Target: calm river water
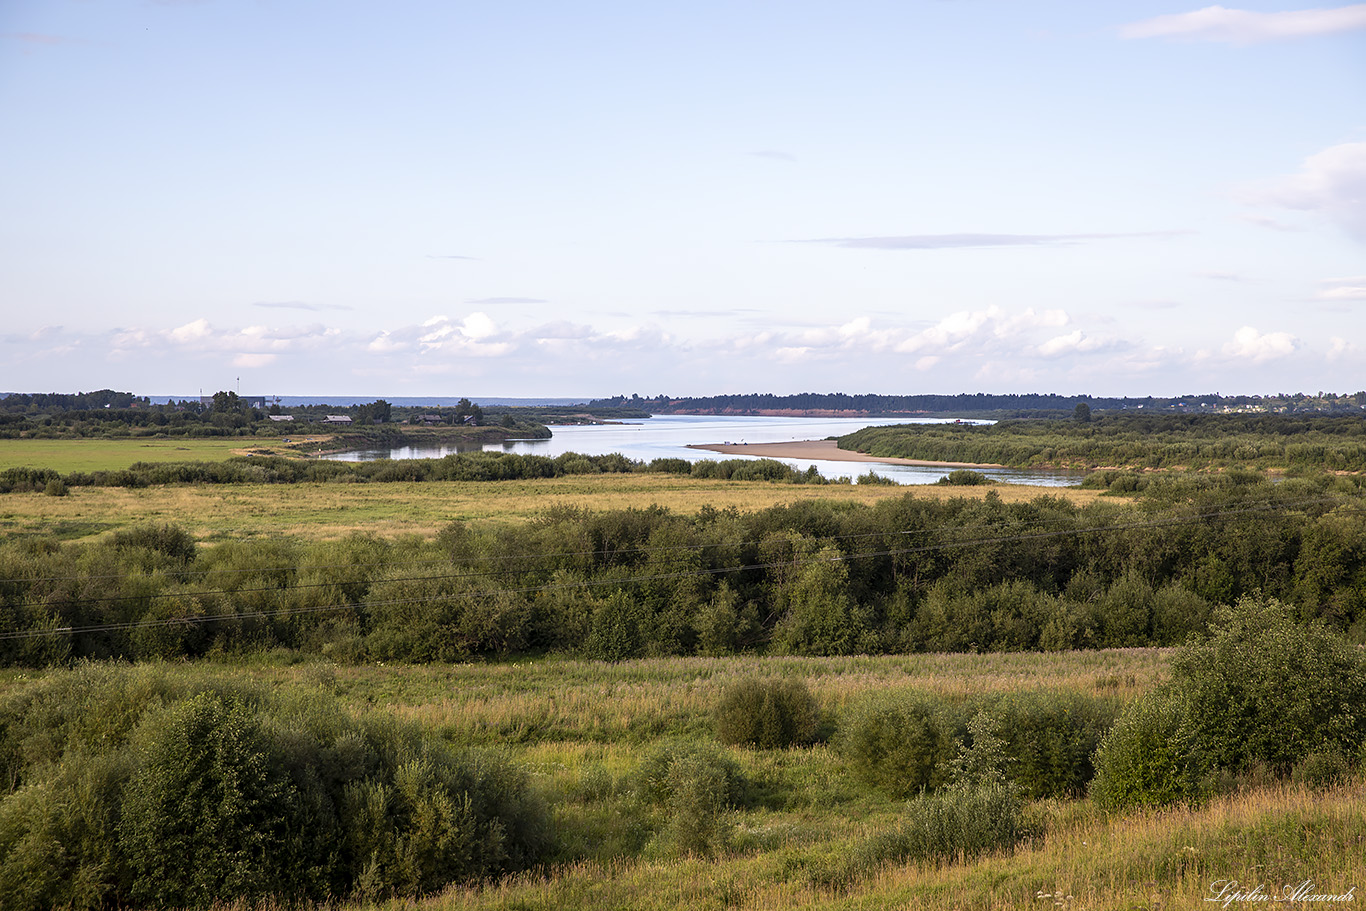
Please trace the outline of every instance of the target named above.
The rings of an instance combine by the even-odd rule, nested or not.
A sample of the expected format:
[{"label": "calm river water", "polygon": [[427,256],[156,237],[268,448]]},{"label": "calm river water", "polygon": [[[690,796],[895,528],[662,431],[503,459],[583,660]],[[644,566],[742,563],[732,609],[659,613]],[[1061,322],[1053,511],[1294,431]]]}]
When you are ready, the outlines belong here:
[{"label": "calm river water", "polygon": [[[645,462],[658,458],[681,458],[689,461],[746,458],[687,448],[689,444],[732,443],[765,443],[823,439],[847,434],[863,427],[898,423],[886,420],[778,417],[659,415],[633,423],[597,425],[552,425],[552,439],[512,441],[469,448],[553,457],[568,452],[597,455],[615,452]],[[950,470],[944,468],[783,458],[784,462],[805,471],[811,465],[825,478],[856,477],[869,471],[902,484],[934,484]],[[1003,482],[1049,486],[1078,485],[1085,473],[1018,469],[980,469],[983,474]],[[356,451],[336,454],[329,457],[353,462],[380,459],[439,458],[462,449],[453,445]],[[952,423],[946,419],[922,419],[912,423]]]}]

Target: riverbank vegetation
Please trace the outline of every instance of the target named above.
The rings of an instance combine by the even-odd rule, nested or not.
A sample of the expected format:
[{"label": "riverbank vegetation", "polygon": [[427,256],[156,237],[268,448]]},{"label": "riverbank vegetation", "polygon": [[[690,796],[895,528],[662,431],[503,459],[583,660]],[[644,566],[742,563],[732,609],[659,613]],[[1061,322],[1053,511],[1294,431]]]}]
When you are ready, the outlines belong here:
[{"label": "riverbank vegetation", "polygon": [[1051,420],[1003,421],[990,425],[902,425],[866,428],[840,438],[838,447],[882,457],[995,464],[1016,467],[1155,469],[1213,469],[1226,468],[1327,470],[1350,472],[1366,472],[1366,420],[1359,416],[1247,415],[1139,415],[1129,413]]}]

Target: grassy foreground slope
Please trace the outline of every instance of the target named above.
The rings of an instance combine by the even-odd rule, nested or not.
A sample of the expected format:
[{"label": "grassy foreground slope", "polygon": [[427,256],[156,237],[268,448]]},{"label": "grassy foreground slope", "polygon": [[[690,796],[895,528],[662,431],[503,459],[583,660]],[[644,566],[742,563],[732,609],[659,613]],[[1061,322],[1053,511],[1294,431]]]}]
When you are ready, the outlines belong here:
[{"label": "grassy foreground slope", "polygon": [[[510,664],[340,667],[259,659],[238,665],[208,664],[160,668],[174,689],[214,678],[273,692],[326,694],[355,716],[392,716],[459,750],[496,745],[503,758],[527,773],[531,789],[548,809],[547,833],[557,846],[540,867],[505,878],[453,886],[428,897],[344,902],[345,909],[707,909],[1043,909],[1207,908],[1213,883],[1232,880],[1273,891],[1312,879],[1316,892],[1341,894],[1366,881],[1366,787],[1359,776],[1324,789],[1247,776],[1227,794],[1202,805],[1108,814],[1084,798],[1035,800],[1026,809],[1027,836],[1014,849],[964,860],[861,861],[868,843],[902,825],[908,806],[851,776],[838,738],[799,748],[755,749],[718,745],[711,722],[712,709],[730,685],[753,678],[803,681],[810,688],[828,724],[849,718],[855,706],[870,699],[925,697],[951,704],[971,699],[1053,693],[1123,706],[1167,680],[1168,650],[1137,649],[1064,654],[962,655],[819,659],[785,658],[658,659],[617,663],[560,660]],[[642,799],[643,774],[662,745],[681,740],[713,751],[736,768],[748,785],[742,804],[722,812],[716,831],[725,835],[708,851],[681,852],[671,844],[669,812]],[[32,682],[11,671],[0,676],[0,699],[12,697]]]}]

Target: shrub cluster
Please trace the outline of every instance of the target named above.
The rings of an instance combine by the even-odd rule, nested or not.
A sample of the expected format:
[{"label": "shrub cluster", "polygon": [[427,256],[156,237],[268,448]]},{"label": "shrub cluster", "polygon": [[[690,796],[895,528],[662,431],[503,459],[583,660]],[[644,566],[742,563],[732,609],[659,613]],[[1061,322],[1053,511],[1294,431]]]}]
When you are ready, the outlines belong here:
[{"label": "shrub cluster", "polygon": [[857,779],[894,797],[904,798],[942,787],[952,780],[959,744],[975,745],[971,720],[984,714],[999,721],[999,743],[1005,760],[1001,770],[1005,780],[1020,796],[1032,799],[1083,795],[1093,776],[1092,754],[1112,725],[1116,710],[1111,702],[1074,693],[1022,692],[957,702],[914,696],[876,696],[855,707],[841,720],[838,744],[849,770]]},{"label": "shrub cluster", "polygon": [[767,749],[807,745],[816,740],[820,718],[817,704],[805,684],[799,680],[775,680],[750,678],[732,685],[725,691],[716,715],[717,736],[723,743]]},{"label": "shrub cluster", "polygon": [[1272,599],[1244,599],[1232,608],[1219,610],[1208,636],[1183,648],[1172,661],[1171,683],[1140,698],[1127,709],[1098,749],[1092,795],[1103,806],[1159,805],[1181,800],[1199,800],[1215,787],[1218,779],[1262,764],[1282,776],[1301,766],[1301,774],[1321,778],[1320,769],[1333,761],[1323,756],[1358,756],[1366,741],[1366,714],[1358,709],[1366,703],[1366,655],[1320,625],[1295,624],[1284,605]]},{"label": "shrub cluster", "polygon": [[642,800],[663,817],[656,843],[669,853],[709,855],[729,846],[732,827],[727,812],[744,803],[748,784],[737,763],[702,742],[667,741],[655,746],[642,761],[635,775],[635,787]]},{"label": "shrub cluster", "polygon": [[857,871],[867,873],[884,864],[911,861],[946,862],[969,859],[994,851],[1010,850],[1019,842],[1023,834],[1021,799],[1005,784],[967,789],[952,789],[920,795],[907,804],[904,821],[897,829],[877,835],[856,849],[850,865]]},{"label": "shrub cluster", "polygon": [[319,693],[271,695],[227,683],[184,684],[164,671],[86,665],[21,688],[0,706],[0,906],[11,909],[86,908],[113,906],[206,907],[219,902],[299,901],[422,895],[456,882],[526,867],[547,848],[543,816],[520,773],[491,755],[464,754],[391,722],[354,719]]}]

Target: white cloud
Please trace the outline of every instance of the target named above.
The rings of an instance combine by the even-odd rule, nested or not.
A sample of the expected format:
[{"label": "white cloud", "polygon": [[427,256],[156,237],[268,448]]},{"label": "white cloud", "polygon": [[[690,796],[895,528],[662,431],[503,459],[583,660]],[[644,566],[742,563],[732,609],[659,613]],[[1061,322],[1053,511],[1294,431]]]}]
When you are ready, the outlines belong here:
[{"label": "white cloud", "polygon": [[1330,341],[1329,349],[1326,356],[1328,361],[1335,362],[1345,358],[1349,358],[1355,361],[1359,350],[1358,346],[1340,337],[1332,337]]},{"label": "white cloud", "polygon": [[368,351],[381,354],[392,353],[408,349],[410,345],[394,340],[389,332],[385,331],[376,336],[366,347]]},{"label": "white cloud", "polygon": [[1064,354],[1088,351],[1097,347],[1099,343],[1095,340],[1090,338],[1079,329],[1068,334],[1055,337],[1041,344],[1037,348],[1038,353],[1045,357],[1056,357]]},{"label": "white cloud", "polygon": [[184,344],[198,342],[210,337],[214,331],[206,319],[201,318],[192,322],[176,328],[170,331],[169,336],[172,341]]},{"label": "white cloud", "polygon": [[997,343],[1010,343],[1023,338],[1036,329],[1063,327],[1071,321],[1065,310],[1051,309],[1037,313],[1032,307],[1011,316],[998,307],[992,306],[985,310],[954,312],[932,326],[902,339],[890,347],[900,353],[915,353],[928,348],[951,352],[974,346],[998,348]]},{"label": "white cloud", "polygon": [[1299,347],[1299,341],[1287,332],[1262,333],[1250,326],[1244,326],[1235,332],[1233,340],[1222,346],[1222,351],[1227,357],[1250,360],[1254,363],[1262,363],[1288,356]]},{"label": "white cloud", "polygon": [[1212,41],[1244,45],[1269,41],[1323,35],[1366,28],[1366,4],[1354,4],[1349,6],[1264,13],[1238,9],[1231,9],[1216,5],[1185,13],[1165,15],[1125,25],[1120,28],[1120,35],[1127,40],[1160,37],[1196,41]]},{"label": "white cloud", "polygon": [[808,360],[812,353],[812,349],[808,347],[780,347],[774,351],[773,357],[780,362],[793,363],[797,363]]},{"label": "white cloud", "polygon": [[499,330],[497,324],[483,312],[475,312],[466,317],[461,326],[462,333],[468,338],[478,340],[486,339],[498,334]]},{"label": "white cloud", "polygon": [[951,350],[975,335],[989,320],[999,317],[1001,312],[998,308],[992,307],[985,311],[960,311],[943,318],[937,323],[897,345],[895,350],[902,353],[914,353],[928,346],[933,346]]},{"label": "white cloud", "polygon": [[1334,302],[1355,301],[1366,301],[1366,276],[1326,279],[1320,283],[1323,287],[1316,297],[1321,300]]},{"label": "white cloud", "polygon": [[1299,173],[1284,179],[1272,187],[1251,193],[1252,200],[1284,208],[1316,212],[1334,222],[1355,239],[1366,242],[1366,141],[1335,145],[1307,158]]}]

